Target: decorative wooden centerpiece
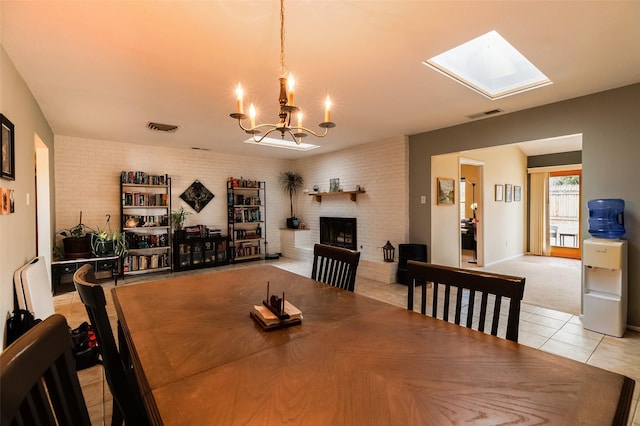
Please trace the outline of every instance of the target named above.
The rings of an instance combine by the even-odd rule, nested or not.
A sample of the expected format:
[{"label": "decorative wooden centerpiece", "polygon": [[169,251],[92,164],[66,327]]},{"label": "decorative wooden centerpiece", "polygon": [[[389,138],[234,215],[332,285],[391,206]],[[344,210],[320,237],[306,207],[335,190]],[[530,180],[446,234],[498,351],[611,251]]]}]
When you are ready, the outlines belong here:
[{"label": "decorative wooden centerpiece", "polygon": [[297,308],[285,300],[285,294],[284,291],[281,298],[274,294],[270,296],[269,285],[269,281],[267,284],[267,298],[262,301],[262,305],[254,305],[253,309],[249,314],[265,331],[269,331],[289,327],[293,325],[301,324],[302,318],[302,312]]}]

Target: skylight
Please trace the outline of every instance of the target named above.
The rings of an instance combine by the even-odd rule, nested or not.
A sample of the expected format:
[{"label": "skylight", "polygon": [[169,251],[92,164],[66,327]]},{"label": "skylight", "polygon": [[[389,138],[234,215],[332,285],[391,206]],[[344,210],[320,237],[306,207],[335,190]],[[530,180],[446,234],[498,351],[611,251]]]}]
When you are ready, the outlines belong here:
[{"label": "skylight", "polygon": [[[307,151],[318,148],[320,147],[317,145],[300,142],[302,143],[297,144],[292,141],[266,137],[257,145],[263,145],[272,147],[288,149],[296,150],[301,151]],[[249,138],[243,142],[256,145],[256,143],[253,138]]]},{"label": "skylight", "polygon": [[551,84],[551,81],[498,33],[494,30],[481,36],[423,62],[428,66],[492,100],[498,99]]}]

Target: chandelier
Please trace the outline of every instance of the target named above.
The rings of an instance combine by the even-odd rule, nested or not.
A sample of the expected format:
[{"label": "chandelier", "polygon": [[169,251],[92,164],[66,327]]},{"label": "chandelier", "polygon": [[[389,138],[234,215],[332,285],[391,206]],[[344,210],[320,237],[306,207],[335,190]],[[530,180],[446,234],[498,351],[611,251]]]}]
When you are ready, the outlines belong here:
[{"label": "chandelier", "polygon": [[[241,129],[248,134],[252,135],[254,141],[258,143],[274,132],[280,132],[282,140],[288,135],[299,145],[302,139],[310,134],[320,138],[327,135],[329,129],[336,126],[330,119],[331,101],[328,95],[325,101],[324,121],[318,124],[324,131],[319,133],[302,126],[303,115],[299,107],[294,105],[294,78],[288,71],[285,64],[284,42],[285,38],[284,15],[284,0],[280,0],[280,75],[279,80],[280,84],[279,101],[279,122],[275,124],[256,124],[256,109],[251,103],[248,115],[244,113],[243,102],[243,88],[239,83],[236,89],[237,103],[237,112],[230,114],[233,119],[237,119]],[[292,118],[295,113],[297,120],[296,126],[291,125]],[[246,127],[242,122],[249,118],[249,127]]]}]

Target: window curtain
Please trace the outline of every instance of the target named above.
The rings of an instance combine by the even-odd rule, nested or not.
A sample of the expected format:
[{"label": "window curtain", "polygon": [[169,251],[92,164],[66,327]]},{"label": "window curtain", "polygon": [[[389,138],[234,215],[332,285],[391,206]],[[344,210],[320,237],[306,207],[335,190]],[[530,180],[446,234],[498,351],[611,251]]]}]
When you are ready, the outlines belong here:
[{"label": "window curtain", "polygon": [[529,232],[530,238],[530,245],[529,250],[531,254],[549,256],[550,254],[550,242],[549,235],[547,231],[548,203],[548,172],[532,172],[530,175],[530,226]]}]

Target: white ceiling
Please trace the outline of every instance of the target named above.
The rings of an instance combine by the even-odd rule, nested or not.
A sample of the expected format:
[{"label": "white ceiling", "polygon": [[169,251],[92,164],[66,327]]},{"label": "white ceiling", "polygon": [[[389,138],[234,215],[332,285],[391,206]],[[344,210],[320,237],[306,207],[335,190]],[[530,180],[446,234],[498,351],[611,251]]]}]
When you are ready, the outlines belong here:
[{"label": "white ceiling", "polygon": [[[296,103],[305,110],[305,125],[312,126],[323,119],[322,102],[328,93],[334,101],[331,119],[338,125],[323,139],[306,139],[322,148],[304,153],[241,143],[246,136],[228,115],[235,110],[234,87],[241,81],[246,90],[245,105],[254,101],[261,112],[259,121],[276,122],[279,57],[279,2],[275,0],[92,1],[68,0],[0,0],[0,41],[40,105],[55,134],[162,146],[197,147],[235,154],[290,158],[319,154],[400,135],[409,135],[471,121],[465,116],[499,108],[507,113],[640,82],[640,1],[352,1],[286,0],[286,63],[296,78]],[[495,28],[555,83],[550,86],[492,102],[421,64],[422,61]],[[175,134],[158,133],[145,128],[148,121],[180,125]]]}]

